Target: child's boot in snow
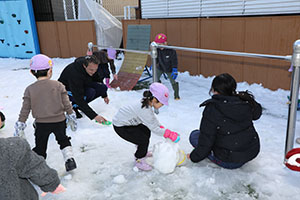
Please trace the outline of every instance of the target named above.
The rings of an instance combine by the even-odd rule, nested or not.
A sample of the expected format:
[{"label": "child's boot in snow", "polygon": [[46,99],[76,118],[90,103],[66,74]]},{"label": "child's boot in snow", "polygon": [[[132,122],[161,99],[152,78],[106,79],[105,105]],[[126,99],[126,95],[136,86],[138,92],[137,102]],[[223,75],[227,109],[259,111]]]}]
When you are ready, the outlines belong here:
[{"label": "child's boot in snow", "polygon": [[139,169],[144,171],[148,171],[152,170],[152,166],[147,163],[146,161],[146,157],[138,159],[136,159],[136,161],[135,166]]},{"label": "child's boot in snow", "polygon": [[62,153],[64,158],[66,171],[70,171],[75,169],[77,168],[76,163],[73,157],[73,153],[72,148],[71,146],[68,146],[63,149],[62,148]]},{"label": "child's boot in snow", "polygon": [[107,78],[105,79],[107,88],[111,88],[110,83],[109,85],[110,79],[111,78]]},{"label": "child's boot in snow", "polygon": [[153,154],[150,150],[148,153],[147,151],[146,157],[152,157],[153,155]]},{"label": "child's boot in snow", "polygon": [[72,158],[68,159],[65,163],[65,165],[66,171],[70,171],[76,169],[77,168],[76,163],[74,159],[75,158]]}]

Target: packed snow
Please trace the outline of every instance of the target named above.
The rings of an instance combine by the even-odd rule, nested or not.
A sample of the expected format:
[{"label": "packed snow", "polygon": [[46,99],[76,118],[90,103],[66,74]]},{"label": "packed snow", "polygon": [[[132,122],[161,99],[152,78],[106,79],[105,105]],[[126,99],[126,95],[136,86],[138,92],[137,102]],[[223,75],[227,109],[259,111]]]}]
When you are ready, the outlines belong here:
[{"label": "packed snow", "polygon": [[[257,157],[239,169],[231,170],[220,168],[206,159],[198,163],[192,163],[188,160],[183,166],[175,167],[171,173],[162,173],[156,168],[149,172],[140,171],[134,167],[134,159],[135,145],[127,142],[119,137],[114,131],[112,126],[102,125],[90,120],[85,116],[78,121],[78,130],[74,133],[68,127],[67,134],[72,137],[71,141],[78,167],[73,173],[66,174],[62,155],[53,135],[49,138],[47,164],[57,170],[63,185],[67,188],[66,192],[57,195],[48,194],[40,199],[55,200],[131,200],[135,199],[158,200],[177,200],[182,199],[189,200],[222,199],[270,199],[275,200],[290,199],[299,199],[300,193],[300,173],[287,169],[283,163],[288,111],[287,98],[289,91],[281,89],[274,91],[265,88],[258,84],[249,84],[243,82],[238,84],[238,90],[250,90],[255,96],[257,101],[261,103],[264,108],[263,114],[259,120],[254,122],[261,141],[261,151]],[[180,92],[181,100],[175,101],[170,94],[169,106],[163,106],[157,116],[163,126],[179,133],[182,139],[178,144],[178,148],[189,154],[192,148],[188,140],[191,131],[199,128],[203,108],[199,108],[199,104],[210,97],[208,93],[213,77],[190,76],[188,72],[181,72],[177,78],[180,84]],[[29,59],[0,58],[0,105],[7,118],[5,128],[0,130],[0,137],[8,137],[13,136],[14,128],[22,103],[23,92],[28,85],[36,80],[29,72]],[[107,106],[101,98],[95,100],[89,104],[93,109],[110,121],[120,107],[140,100],[144,90],[130,91],[120,91],[113,89],[109,89],[108,94],[111,101]],[[54,66],[52,79],[57,80],[62,69],[75,59],[53,58]],[[34,131],[32,125],[33,119],[30,114],[25,132],[28,141],[34,148]],[[150,144],[150,151],[156,143],[160,145],[166,142],[163,137],[152,133]],[[163,83],[172,91],[169,81],[162,79]],[[121,66],[122,61],[116,61],[117,69]],[[296,128],[296,137],[300,137],[299,129]],[[162,159],[168,164],[168,155]],[[300,126],[298,117],[296,127]]]}]

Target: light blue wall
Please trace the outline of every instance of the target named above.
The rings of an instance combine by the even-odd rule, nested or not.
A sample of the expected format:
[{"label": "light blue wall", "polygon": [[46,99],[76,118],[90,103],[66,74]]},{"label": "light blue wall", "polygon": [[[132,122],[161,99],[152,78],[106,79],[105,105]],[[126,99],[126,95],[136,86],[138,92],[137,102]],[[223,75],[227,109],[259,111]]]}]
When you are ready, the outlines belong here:
[{"label": "light blue wall", "polygon": [[36,28],[33,9],[31,0],[0,0],[0,57],[30,58],[34,55],[40,53],[39,46],[38,38]]}]

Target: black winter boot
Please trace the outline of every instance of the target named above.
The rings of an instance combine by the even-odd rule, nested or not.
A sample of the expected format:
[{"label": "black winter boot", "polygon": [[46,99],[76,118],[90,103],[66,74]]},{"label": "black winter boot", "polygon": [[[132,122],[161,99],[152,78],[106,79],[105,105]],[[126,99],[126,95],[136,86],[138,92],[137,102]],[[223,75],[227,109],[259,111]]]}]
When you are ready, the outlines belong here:
[{"label": "black winter boot", "polygon": [[67,172],[73,170],[77,168],[76,163],[74,159],[75,158],[72,158],[68,159],[65,163],[65,167]]}]

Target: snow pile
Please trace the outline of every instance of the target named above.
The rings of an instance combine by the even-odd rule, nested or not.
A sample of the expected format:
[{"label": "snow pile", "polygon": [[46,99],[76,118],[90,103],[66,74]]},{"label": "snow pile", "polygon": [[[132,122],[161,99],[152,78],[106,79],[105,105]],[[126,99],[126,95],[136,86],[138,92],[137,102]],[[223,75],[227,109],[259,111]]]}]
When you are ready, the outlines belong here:
[{"label": "snow pile", "polygon": [[174,171],[176,166],[180,166],[185,164],[186,162],[186,156],[183,150],[179,149],[179,147],[178,143],[174,143],[168,139],[163,142],[160,142],[154,145],[153,154],[153,165],[155,169],[156,169],[160,172],[166,174],[171,173]]}]

